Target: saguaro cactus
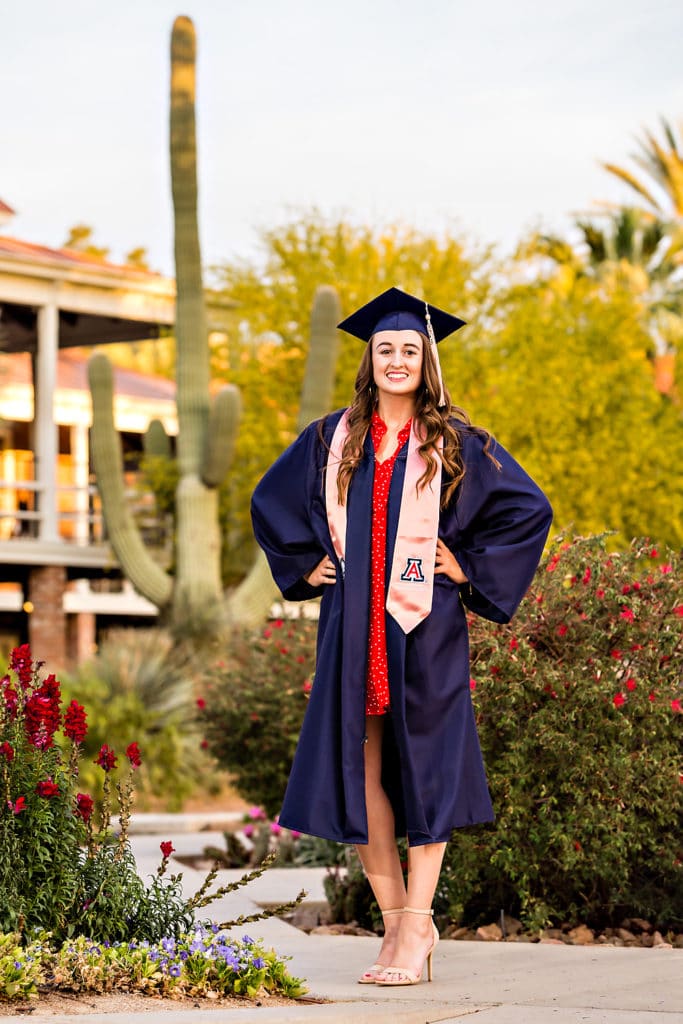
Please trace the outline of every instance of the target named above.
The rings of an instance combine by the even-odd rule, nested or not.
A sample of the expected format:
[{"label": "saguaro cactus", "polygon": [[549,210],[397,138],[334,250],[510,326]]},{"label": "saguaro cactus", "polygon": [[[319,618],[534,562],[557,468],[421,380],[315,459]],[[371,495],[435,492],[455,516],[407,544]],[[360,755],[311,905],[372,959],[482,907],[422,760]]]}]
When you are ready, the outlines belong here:
[{"label": "saguaro cactus", "polygon": [[[311,317],[310,343],[303,383],[298,421],[298,431],[302,430],[313,420],[330,411],[332,400],[339,339],[336,327],[341,315],[339,299],[336,290],[329,286],[321,286],[316,290]],[[264,554],[259,550],[248,574],[229,599],[229,610],[232,618],[243,623],[255,625],[264,618],[279,592],[273,580]]]},{"label": "saguaro cactus", "polygon": [[[177,551],[174,581],[157,566],[146,551],[125,502],[121,474],[120,443],[114,429],[112,409],[112,371],[105,356],[96,353],[89,362],[89,374],[93,405],[93,458],[111,542],[124,571],[138,590],[161,608],[171,603],[177,621],[193,616],[209,617],[218,611],[222,596],[217,488],[228,472],[239,418],[240,400],[235,388],[224,386],[211,405],[209,394],[209,354],[196,209],[197,196],[195,116],[195,67],[196,43],[194,27],[190,19],[181,16],[174,21],[171,42],[170,151],[174,215],[177,300],[176,312],[178,441],[177,454],[180,477],[176,495]],[[160,448],[159,426],[152,447]]]}]

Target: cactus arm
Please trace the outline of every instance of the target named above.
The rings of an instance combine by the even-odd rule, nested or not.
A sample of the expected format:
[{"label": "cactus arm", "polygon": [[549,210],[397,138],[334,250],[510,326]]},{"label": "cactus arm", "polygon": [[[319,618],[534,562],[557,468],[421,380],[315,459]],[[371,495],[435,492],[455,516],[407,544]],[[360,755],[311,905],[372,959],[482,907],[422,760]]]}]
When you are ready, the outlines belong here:
[{"label": "cactus arm", "polygon": [[170,153],[174,219],[174,243],[177,292],[176,329],[177,358],[176,369],[179,434],[177,448],[180,474],[199,474],[203,454],[209,414],[209,351],[207,341],[207,325],[202,278],[199,236],[197,220],[197,163],[195,121],[196,39],[193,23],[188,17],[180,16],[174,20],[171,41]]},{"label": "cactus arm", "polygon": [[201,478],[204,485],[210,488],[217,488],[225,479],[232,463],[241,412],[241,400],[239,391],[233,386],[225,385],[216,395],[210,409],[208,429],[201,472]]},{"label": "cactus arm", "polygon": [[330,286],[319,286],[315,293],[311,316],[310,343],[302,389],[298,423],[298,431],[302,431],[310,422],[324,415],[331,408],[339,343],[339,333],[335,327],[341,318],[340,302],[336,290]]},{"label": "cactus arm", "polygon": [[170,441],[163,424],[160,419],[155,418],[150,421],[148,428],[143,437],[143,443],[144,453],[146,457],[156,457],[171,458],[171,446]]},{"label": "cactus arm", "polygon": [[[340,304],[335,288],[321,285],[316,291],[311,318],[310,344],[302,389],[298,426],[300,431],[313,420],[324,415],[330,409],[334,384],[339,337],[336,325],[340,318]],[[264,552],[258,550],[249,573],[228,598],[227,609],[231,619],[246,625],[255,626],[266,617],[273,602],[281,593],[274,582]]]},{"label": "cactus arm", "polygon": [[88,371],[93,410],[93,424],[91,434],[91,448],[98,487],[102,500],[104,516],[111,544],[125,574],[139,593],[161,609],[171,601],[173,585],[171,579],[150,556],[130,513],[124,492],[121,441],[114,424],[113,407],[113,376],[111,364],[103,353],[95,353],[88,363]]}]

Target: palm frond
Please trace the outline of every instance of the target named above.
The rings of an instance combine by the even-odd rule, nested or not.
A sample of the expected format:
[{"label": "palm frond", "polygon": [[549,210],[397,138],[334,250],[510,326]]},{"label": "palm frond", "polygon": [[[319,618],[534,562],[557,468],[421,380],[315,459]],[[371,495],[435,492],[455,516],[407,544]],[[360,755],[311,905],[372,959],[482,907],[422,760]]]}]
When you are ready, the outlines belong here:
[{"label": "palm frond", "polygon": [[602,163],[601,166],[610,173],[617,177],[632,188],[636,192],[649,202],[656,211],[661,212],[661,206],[659,202],[648,189],[646,185],[627,169],[611,163]]}]

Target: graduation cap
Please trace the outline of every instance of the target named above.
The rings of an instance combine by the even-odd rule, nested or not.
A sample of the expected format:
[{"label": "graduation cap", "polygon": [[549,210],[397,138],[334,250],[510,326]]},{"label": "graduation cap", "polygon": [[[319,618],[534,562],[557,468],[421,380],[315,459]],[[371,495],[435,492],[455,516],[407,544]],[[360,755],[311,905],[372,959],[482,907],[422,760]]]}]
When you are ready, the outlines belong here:
[{"label": "graduation cap", "polygon": [[389,330],[414,330],[426,335],[432,345],[438,374],[440,389],[439,405],[444,406],[444,396],[440,365],[436,345],[450,335],[465,325],[465,321],[434,306],[396,287],[392,287],[361,307],[337,325],[342,330],[366,342],[378,331]]}]

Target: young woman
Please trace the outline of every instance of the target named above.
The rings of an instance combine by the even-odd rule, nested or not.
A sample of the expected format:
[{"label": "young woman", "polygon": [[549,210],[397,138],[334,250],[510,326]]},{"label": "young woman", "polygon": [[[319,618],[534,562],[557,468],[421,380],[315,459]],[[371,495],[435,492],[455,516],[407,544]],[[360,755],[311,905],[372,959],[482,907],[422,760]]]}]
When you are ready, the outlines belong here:
[{"label": "young woman", "polygon": [[[442,383],[436,344],[464,322],[393,287],[338,325],[368,343],[357,374],[353,405],[309,426],[268,471],[253,493],[252,512],[255,533],[285,598],[296,601],[321,595],[315,678],[280,817],[283,826],[356,846],[386,925],[378,960],[358,981],[383,985],[413,984],[421,979],[425,960],[431,981],[431,957],[438,937],[430,910],[446,844],[454,828],[493,819],[471,702],[466,608],[498,623],[508,622],[529,586],[544,547],[553,512],[541,490],[503,448],[455,407]],[[404,880],[395,837],[408,836],[408,873]]]}]

